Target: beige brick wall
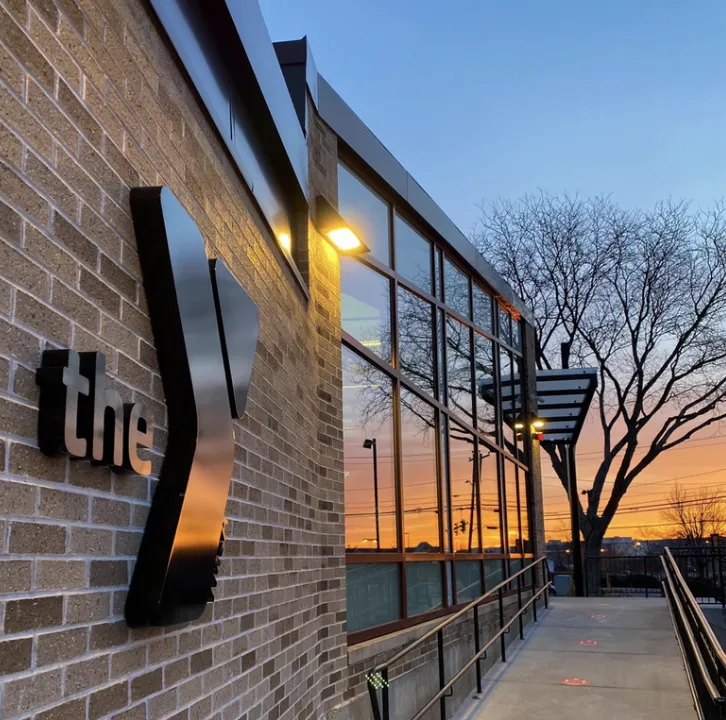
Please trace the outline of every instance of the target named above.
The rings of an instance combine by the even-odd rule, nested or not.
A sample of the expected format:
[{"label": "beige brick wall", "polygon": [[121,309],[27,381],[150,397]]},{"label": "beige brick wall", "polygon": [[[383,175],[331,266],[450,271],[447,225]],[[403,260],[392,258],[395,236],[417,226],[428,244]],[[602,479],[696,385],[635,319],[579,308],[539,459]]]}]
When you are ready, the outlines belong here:
[{"label": "beige brick wall", "polygon": [[[305,261],[312,299],[305,299],[255,214],[246,189],[193,96],[142,0],[0,0],[0,717],[50,719],[112,717],[125,720],[168,718],[319,718],[340,702],[347,687],[340,392],[338,258],[311,228]],[[36,450],[37,392],[33,374],[43,348],[54,346],[106,353],[110,380],[126,401],[142,401],[156,422],[153,468],[158,474],[166,440],[165,407],[139,269],[128,199],[130,186],[167,184],[194,217],[214,254],[222,257],[261,309],[261,332],[246,415],[236,426],[236,463],[228,507],[228,539],[215,600],[199,622],[170,629],[130,630],[123,621],[125,594],[156,481],[58,458],[46,458]]]}]

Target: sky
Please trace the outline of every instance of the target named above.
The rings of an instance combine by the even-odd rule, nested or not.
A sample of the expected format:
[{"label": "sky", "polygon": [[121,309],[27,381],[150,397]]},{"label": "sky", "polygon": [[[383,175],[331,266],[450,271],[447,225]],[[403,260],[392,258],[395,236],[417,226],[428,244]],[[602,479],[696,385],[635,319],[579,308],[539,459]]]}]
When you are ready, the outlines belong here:
[{"label": "sky", "polygon": [[[480,214],[479,205],[542,190],[553,193],[609,195],[626,207],[648,207],[665,198],[692,200],[696,207],[706,207],[726,194],[726,3],[721,0],[449,0],[259,0],[273,41],[308,36],[318,70],[463,231],[468,234]],[[625,510],[664,499],[677,477],[685,487],[716,486],[726,481],[725,428],[715,428],[710,439],[697,439],[658,461],[641,476],[621,504]],[[550,467],[543,467],[548,535],[555,537],[568,501]],[[661,521],[659,511],[630,511],[615,518],[609,535],[643,536]],[[595,428],[585,430],[577,451],[581,487],[587,487],[601,457]]]},{"label": "sky", "polygon": [[541,189],[555,193],[608,194],[626,206],[648,206],[665,197],[689,198],[702,207],[726,194],[726,57],[723,47],[726,24],[726,4],[720,0],[590,0],[324,0],[261,0],[260,4],[273,41],[308,36],[319,71],[465,233],[469,231],[479,215],[478,205],[500,197],[513,198]]}]

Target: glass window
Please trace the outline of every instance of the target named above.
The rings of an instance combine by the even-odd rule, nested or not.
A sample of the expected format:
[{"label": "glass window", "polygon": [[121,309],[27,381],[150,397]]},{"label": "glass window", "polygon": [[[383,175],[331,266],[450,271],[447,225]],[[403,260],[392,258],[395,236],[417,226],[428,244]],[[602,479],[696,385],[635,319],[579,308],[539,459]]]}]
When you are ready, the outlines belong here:
[{"label": "glass window", "polygon": [[516,319],[512,318],[512,330],[511,343],[514,348],[521,351],[521,321]]},{"label": "glass window", "polygon": [[517,483],[516,466],[505,460],[505,483],[506,513],[508,540],[507,545],[510,553],[522,553],[522,549],[519,522],[518,488]]},{"label": "glass window", "polygon": [[438,389],[439,393],[438,398],[442,403],[446,404],[446,382],[445,353],[445,314],[443,310],[439,310],[437,314],[437,355],[438,373],[439,377],[438,382]]},{"label": "glass window", "polygon": [[431,243],[414,230],[411,226],[397,215],[395,221],[396,270],[405,278],[410,281],[430,295],[432,291],[431,274]]},{"label": "glass window", "polygon": [[404,524],[404,537],[406,552],[438,552],[440,548],[438,513],[439,508],[438,494],[435,415],[433,407],[412,392],[401,389],[401,445],[403,472]]},{"label": "glass window", "polygon": [[521,468],[517,468],[519,491],[520,514],[523,552],[528,553],[532,552],[530,533],[528,505],[528,496],[526,484],[526,474]]},{"label": "glass window", "polygon": [[469,303],[469,284],[468,277],[460,271],[448,259],[444,259],[444,297],[445,303],[465,318],[471,319]]},{"label": "glass window", "polygon": [[457,603],[467,602],[475,599],[479,597],[483,594],[482,586],[481,565],[480,561],[476,560],[474,561],[457,561],[456,566]]},{"label": "glass window", "polygon": [[475,332],[475,367],[477,414],[477,428],[484,434],[495,440],[496,436],[496,389],[494,371],[494,342]]},{"label": "glass window", "polygon": [[399,286],[398,297],[399,369],[419,387],[434,396],[435,391],[435,370],[433,342],[433,305]]},{"label": "glass window", "polygon": [[442,574],[441,563],[435,562],[408,562],[406,568],[407,608],[408,617],[441,608],[442,606]]},{"label": "glass window", "polygon": [[496,560],[484,560],[485,572],[485,587],[487,591],[497,586],[503,579],[503,566],[504,560],[500,559]]},{"label": "glass window", "polygon": [[442,523],[444,542],[444,552],[452,552],[453,545],[452,541],[453,533],[450,525],[449,504],[448,499],[451,492],[450,488],[449,475],[448,434],[448,416],[443,413],[440,416],[440,440],[441,456],[440,469],[444,487],[442,494]]},{"label": "glass window", "polygon": [[[509,575],[510,577],[514,575],[522,569],[523,565],[522,559],[512,558],[514,559],[510,559],[510,568]],[[516,579],[513,583],[510,584],[511,589],[515,589],[520,579]],[[524,586],[524,578],[522,578],[522,583]]]},{"label": "glass window", "polygon": [[449,454],[451,505],[451,512],[453,528],[454,552],[480,552],[478,512],[479,494],[474,459],[475,447],[473,435],[451,421],[449,437]]},{"label": "glass window", "polygon": [[380,564],[356,564],[348,564],[346,569],[347,585],[347,632],[354,632],[395,621],[401,618],[401,594],[400,565],[392,563]]},{"label": "glass window", "polygon": [[493,325],[492,319],[493,315],[493,301],[492,297],[477,285],[473,284],[473,297],[474,323],[487,332],[492,333]]},{"label": "glass window", "polygon": [[448,397],[448,407],[473,423],[472,412],[473,405],[472,390],[472,359],[471,355],[470,328],[451,317],[447,315],[446,322],[446,354]]},{"label": "glass window", "polygon": [[344,346],[343,351],[343,406],[345,515],[346,549],[350,552],[394,551],[398,548],[397,537],[393,429],[393,386],[388,376]]},{"label": "glass window", "polygon": [[511,317],[505,309],[500,307],[499,310],[499,334],[501,339],[505,342],[511,345]]},{"label": "glass window", "polygon": [[341,257],[341,315],[342,329],[387,362],[391,362],[390,293],[390,281],[382,275],[370,269],[353,258]]},{"label": "glass window", "polygon": [[500,364],[500,384],[502,415],[502,427],[504,448],[512,454],[516,454],[514,426],[517,421],[519,412],[514,395],[514,388],[512,374],[512,364],[510,352],[501,346],[499,350]]},{"label": "glass window", "polygon": [[453,571],[452,566],[453,564],[450,560],[445,563],[446,568],[447,588],[447,606],[451,606],[454,604],[453,581]]},{"label": "glass window", "polygon": [[483,546],[485,553],[502,553],[501,526],[501,508],[497,468],[497,454],[480,443],[479,447],[481,510]]},{"label": "glass window", "polygon": [[389,207],[383,200],[344,166],[338,165],[338,210],[340,214],[358,236],[371,250],[371,255],[385,265],[390,265],[389,222]]}]

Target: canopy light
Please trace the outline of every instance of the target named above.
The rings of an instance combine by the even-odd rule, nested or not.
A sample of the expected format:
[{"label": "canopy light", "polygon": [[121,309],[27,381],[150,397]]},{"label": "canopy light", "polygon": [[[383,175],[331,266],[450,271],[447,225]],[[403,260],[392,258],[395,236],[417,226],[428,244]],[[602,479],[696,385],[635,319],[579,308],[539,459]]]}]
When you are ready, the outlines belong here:
[{"label": "canopy light", "polygon": [[351,255],[370,252],[369,248],[365,245],[335,209],[324,197],[319,195],[316,199],[316,225],[320,233],[327,237],[340,254]]}]

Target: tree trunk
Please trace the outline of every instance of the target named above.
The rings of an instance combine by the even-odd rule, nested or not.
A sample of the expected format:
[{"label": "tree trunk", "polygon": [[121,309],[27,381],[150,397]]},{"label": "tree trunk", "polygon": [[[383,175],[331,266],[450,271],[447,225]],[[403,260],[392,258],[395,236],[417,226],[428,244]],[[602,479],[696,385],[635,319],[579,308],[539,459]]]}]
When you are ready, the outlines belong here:
[{"label": "tree trunk", "polygon": [[585,540],[585,565],[584,569],[585,587],[585,596],[599,596],[601,592],[602,566],[601,557],[602,542],[603,536],[598,533],[591,533]]}]

